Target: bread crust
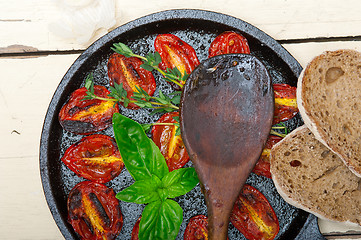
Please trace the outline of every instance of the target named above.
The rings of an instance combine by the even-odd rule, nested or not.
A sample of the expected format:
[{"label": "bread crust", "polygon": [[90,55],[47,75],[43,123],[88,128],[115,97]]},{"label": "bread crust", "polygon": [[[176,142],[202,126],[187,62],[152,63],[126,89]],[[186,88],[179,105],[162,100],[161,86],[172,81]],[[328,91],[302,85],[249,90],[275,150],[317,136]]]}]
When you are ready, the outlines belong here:
[{"label": "bread crust", "polygon": [[[274,146],[271,151],[270,158],[272,179],[279,194],[290,204],[313,214],[320,218],[338,222],[345,222],[354,225],[361,225],[361,190],[359,187],[361,180],[347,169],[339,158],[315,138],[305,124],[292,132]],[[292,165],[292,161],[300,161],[296,165]]]},{"label": "bread crust", "polygon": [[[346,50],[327,51],[313,59],[300,74],[297,86],[297,103],[302,119],[318,140],[326,146],[341,158],[346,166],[357,176],[361,178],[361,154],[360,147],[361,141],[353,141],[353,143],[347,142],[347,138],[345,135],[345,140],[336,140],[340,135],[341,130],[339,128],[337,133],[333,131],[325,130],[327,124],[333,127],[343,128],[341,123],[337,124],[330,124],[330,122],[321,111],[332,112],[327,108],[332,106],[334,109],[335,102],[346,105],[348,100],[346,99],[325,98],[325,109],[321,109],[319,113],[324,115],[319,116],[312,104],[315,104],[316,101],[309,100],[306,102],[311,91],[319,91],[316,93],[327,95],[327,90],[321,88],[331,86],[336,83],[325,83],[326,77],[327,69],[323,69],[324,73],[316,73],[322,68],[325,68],[325,62],[329,61],[328,69],[335,68],[342,68],[343,74],[340,79],[357,74],[355,77],[357,80],[350,82],[354,85],[343,85],[348,89],[356,96],[349,96],[360,100],[361,93],[352,90],[361,88],[361,74],[354,72],[355,68],[360,69],[361,73],[361,53],[353,50]],[[359,120],[355,117],[344,124],[349,132],[348,128],[360,130]],[[312,85],[317,85],[317,80],[315,76],[319,77],[323,82],[318,85],[319,89],[314,90]],[[335,119],[339,118],[343,114],[347,114],[340,109],[340,114],[337,114],[337,111],[333,111]],[[333,95],[338,95],[337,90],[342,95],[340,91],[345,90],[340,88],[335,88],[331,90],[337,93]],[[351,62],[332,62],[343,58]],[[347,56],[352,56],[352,59],[347,58]],[[349,67],[354,64],[355,67]],[[318,66],[323,65],[322,67]]]}]

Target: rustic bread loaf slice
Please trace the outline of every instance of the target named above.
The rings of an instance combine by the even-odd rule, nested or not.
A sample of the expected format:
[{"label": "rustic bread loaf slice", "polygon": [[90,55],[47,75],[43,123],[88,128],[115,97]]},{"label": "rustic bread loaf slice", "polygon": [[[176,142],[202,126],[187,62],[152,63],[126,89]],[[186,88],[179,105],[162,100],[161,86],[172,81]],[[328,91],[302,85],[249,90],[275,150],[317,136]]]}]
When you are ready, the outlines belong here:
[{"label": "rustic bread loaf slice", "polygon": [[361,178],[361,53],[353,50],[339,50],[337,51],[328,51],[313,59],[307,66],[301,74],[298,81],[297,98],[297,103],[302,117],[307,127],[311,130],[318,140],[322,142],[334,152],[339,155],[350,170]]},{"label": "rustic bread loaf slice", "polygon": [[319,217],[335,221],[355,223],[361,225],[361,179],[355,175],[345,166],[340,158],[316,139],[309,129],[305,125],[298,128],[289,134],[272,148],[270,156],[271,170],[272,178],[279,194],[289,203],[294,206],[314,214]]}]

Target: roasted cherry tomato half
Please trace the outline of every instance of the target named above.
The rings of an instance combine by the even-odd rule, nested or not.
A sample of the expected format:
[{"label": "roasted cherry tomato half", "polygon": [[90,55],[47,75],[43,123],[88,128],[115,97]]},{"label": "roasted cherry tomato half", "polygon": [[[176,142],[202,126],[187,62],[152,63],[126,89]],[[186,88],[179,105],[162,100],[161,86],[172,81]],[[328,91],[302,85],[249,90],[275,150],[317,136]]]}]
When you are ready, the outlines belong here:
[{"label": "roasted cherry tomato half", "polygon": [[170,112],[172,113],[167,113],[162,116],[156,123],[152,128],[153,140],[160,150],[163,156],[165,157],[169,170],[170,171],[181,168],[189,161],[189,157],[184,145],[181,135],[175,135],[178,127],[173,125],[158,125],[156,124],[172,123],[176,123],[176,120],[173,119],[173,117],[178,117],[180,113],[176,112]]},{"label": "roasted cherry tomato half", "polygon": [[154,45],[156,51],[160,54],[162,61],[159,66],[163,71],[167,70],[167,68],[172,69],[176,67],[183,74],[185,71],[189,75],[195,68],[200,63],[197,57],[194,49],[188,44],[176,36],[171,34],[161,34],[156,37]]},{"label": "roasted cherry tomato half", "polygon": [[92,181],[103,183],[110,181],[119,175],[124,165],[114,138],[104,135],[97,134],[84,137],[78,142],[69,147],[64,154],[61,160],[67,167],[78,175]]},{"label": "roasted cherry tomato half", "polygon": [[121,230],[123,223],[123,219],[118,200],[116,199],[114,191],[102,184],[91,182],[87,180],[76,185],[69,194],[67,202],[69,221],[80,238],[84,240],[108,240],[115,239]]},{"label": "roasted cherry tomato half", "polygon": [[[95,99],[87,100],[83,100],[86,95],[87,89],[84,87],[74,91],[71,95],[69,101],[61,108],[59,115],[59,121],[61,125],[65,130],[78,134],[89,134],[100,131],[105,129],[112,124],[112,117],[115,112],[118,112],[118,108],[113,101],[108,101]],[[104,98],[108,98],[109,91],[103,86],[95,85],[94,90],[95,95]]]},{"label": "roasted cherry tomato half", "polygon": [[226,31],[215,38],[211,44],[209,50],[209,58],[218,55],[233,53],[240,53],[249,54],[250,50],[247,39],[242,35],[238,33],[231,31]]},{"label": "roasted cherry tomato half", "polygon": [[208,240],[208,219],[206,216],[202,215],[198,215],[191,218],[185,230],[184,236],[184,240]]},{"label": "roasted cherry tomato half", "polygon": [[[153,95],[156,88],[156,85],[154,77],[152,73],[140,67],[143,63],[139,58],[133,57],[128,58],[124,56],[117,53],[113,53],[110,57],[108,61],[108,76],[110,80],[110,84],[114,87],[114,82],[118,84],[123,84],[123,88],[127,91],[127,96],[130,100],[134,92],[138,92],[136,87],[141,88],[145,91],[151,96]],[[129,103],[127,108],[134,109],[138,109],[139,107],[133,103]]]},{"label": "roasted cherry tomato half", "polygon": [[277,136],[273,135],[269,135],[269,136],[266,143],[264,148],[259,159],[256,164],[253,170],[253,171],[255,174],[269,178],[271,178],[270,165],[270,152],[273,146],[281,140],[282,140],[282,137]]},{"label": "roasted cherry tomato half", "polygon": [[249,240],[271,240],[275,238],[279,231],[279,223],[276,215],[273,209],[263,194],[253,187],[246,184],[243,188],[234,205],[231,215],[230,220],[233,225]]},{"label": "roasted cherry tomato half", "polygon": [[142,217],[139,217],[134,226],[131,234],[131,240],[139,240],[139,226],[141,218]]},{"label": "roasted cherry tomato half", "polygon": [[298,112],[299,111],[297,106],[296,93],[296,87],[293,87],[287,84],[273,84],[274,93],[275,101],[275,108],[274,115],[273,124],[276,124],[280,122],[286,121],[294,117]]},{"label": "roasted cherry tomato half", "polygon": [[204,239],[204,240],[208,239],[208,219],[206,216],[202,215],[199,215],[195,216],[190,219],[188,224],[185,230],[184,236],[184,240],[199,240]]}]

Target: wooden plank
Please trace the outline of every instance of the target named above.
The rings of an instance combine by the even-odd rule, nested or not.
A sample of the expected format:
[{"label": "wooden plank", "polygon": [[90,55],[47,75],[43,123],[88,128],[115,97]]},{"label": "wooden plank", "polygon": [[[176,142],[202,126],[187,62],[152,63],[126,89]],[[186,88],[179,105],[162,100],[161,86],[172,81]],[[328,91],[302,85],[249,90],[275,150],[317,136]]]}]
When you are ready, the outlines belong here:
[{"label": "wooden plank", "polygon": [[1,146],[5,146],[0,153],[0,159],[14,158],[30,156],[37,156],[39,148],[39,141],[44,117],[52,96],[66,71],[79,55],[62,55],[60,56],[53,56],[24,59],[0,59],[0,65],[3,76],[0,80],[0,110],[1,114],[0,135],[4,137],[0,140]]},{"label": "wooden plank", "polygon": [[[23,239],[56,240],[64,239],[56,225],[49,210],[42,190],[38,163],[39,159],[37,155],[32,156],[26,156],[11,158],[0,158],[2,165],[0,169],[0,187],[1,191],[0,200],[0,239],[6,239],[10,240]],[[23,146],[18,145],[18,150],[20,153]],[[34,136],[34,140],[39,141]]]},{"label": "wooden plank", "polygon": [[300,43],[290,44],[283,44],[283,45],[290,53],[290,54],[294,56],[304,68],[307,64],[309,62],[316,56],[324,52],[325,51],[330,51],[340,49],[351,49],[356,50],[361,52],[361,41],[354,41],[344,42],[338,41],[336,42],[327,42],[317,43],[313,42],[298,44]]},{"label": "wooden plank", "polygon": [[[228,0],[221,3],[216,0],[195,1],[191,0],[176,1],[170,0],[149,0],[127,1],[116,0],[116,10],[117,26],[148,14],[168,9],[179,9],[183,8],[202,9],[219,12],[234,16],[253,24],[276,39],[291,39],[323,37],[352,36],[360,35],[361,16],[358,12],[361,8],[361,1],[355,0],[338,1],[334,0],[330,1],[325,0],[319,1],[308,0],[300,1],[293,0],[289,1],[281,0],[268,1],[256,0],[252,1],[246,0]],[[90,44],[80,45],[73,39],[67,40],[56,36],[48,30],[49,23],[53,22],[61,16],[61,10],[53,0],[20,0],[12,1],[0,0],[0,52],[17,51],[24,51],[22,49],[55,50],[83,49]],[[102,34],[97,34],[91,41],[96,39]],[[13,45],[17,45],[21,47],[15,50]]]},{"label": "wooden plank", "polygon": [[1,165],[0,172],[0,239],[26,239],[57,240],[64,239],[56,225],[47,206],[40,179],[39,160],[39,150],[40,136],[44,117],[52,96],[63,75],[78,55],[66,55],[24,59],[0,59],[0,68],[3,76],[0,80],[0,110],[1,114],[0,127],[1,145],[0,158]]}]

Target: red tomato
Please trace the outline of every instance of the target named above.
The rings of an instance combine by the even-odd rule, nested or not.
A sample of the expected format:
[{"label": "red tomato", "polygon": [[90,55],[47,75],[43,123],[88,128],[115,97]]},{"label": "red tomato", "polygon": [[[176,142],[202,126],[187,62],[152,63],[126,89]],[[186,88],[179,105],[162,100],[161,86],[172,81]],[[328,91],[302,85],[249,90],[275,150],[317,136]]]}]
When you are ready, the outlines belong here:
[{"label": "red tomato", "polygon": [[[108,76],[110,80],[110,84],[113,86],[115,81],[118,84],[123,84],[123,88],[127,91],[127,97],[130,99],[134,92],[137,92],[136,85],[146,91],[149,95],[153,95],[156,88],[156,85],[154,77],[152,73],[140,67],[143,63],[140,59],[136,57],[132,57],[128,58],[124,56],[117,53],[113,53],[110,57],[108,61]],[[134,109],[138,109],[139,107],[133,103],[130,103],[126,108]]]},{"label": "red tomato", "polygon": [[197,57],[194,49],[188,44],[176,36],[171,34],[161,34],[156,37],[154,45],[156,51],[161,55],[162,61],[159,66],[163,71],[167,70],[167,68],[172,69],[176,67],[183,74],[185,71],[189,75],[195,68],[195,67],[199,65],[199,61]]},{"label": "red tomato", "polygon": [[275,108],[274,115],[273,124],[276,124],[283,121],[286,121],[294,117],[298,112],[299,111],[297,106],[296,93],[296,87],[293,87],[287,84],[273,84],[274,93],[275,99]]},{"label": "red tomato", "polygon": [[196,216],[195,216],[190,219],[185,231],[184,236],[184,240],[195,240],[208,239],[208,219],[206,216],[202,215],[198,215]]},{"label": "red tomato", "polygon": [[184,240],[208,240],[208,219],[206,216],[202,215],[198,215],[191,218],[185,230],[184,236]]},{"label": "red tomato", "polygon": [[118,200],[116,198],[113,190],[101,184],[88,181],[84,181],[76,185],[69,194],[67,202],[69,221],[80,238],[86,240],[108,240],[115,239],[121,230],[123,223],[123,219]]},{"label": "red tomato", "polygon": [[139,226],[141,218],[142,217],[139,217],[134,226],[131,234],[131,240],[139,240]]},{"label": "red tomato", "polygon": [[[64,105],[60,111],[59,116],[59,121],[63,128],[68,131],[78,134],[89,134],[106,129],[106,128],[112,124],[112,117],[114,113],[119,111],[116,104],[115,106],[113,101],[107,101],[95,99],[89,100],[83,100],[86,95],[87,90],[84,86],[83,88],[78,89],[72,93],[68,102]],[[94,92],[98,97],[108,98],[109,91],[103,86],[95,85],[94,88]]]},{"label": "red tomato", "polygon": [[271,240],[275,238],[279,231],[279,223],[276,215],[273,209],[263,194],[253,187],[246,184],[243,188],[234,205],[231,215],[230,220],[235,227],[249,240]]},{"label": "red tomato", "polygon": [[209,58],[218,55],[233,53],[240,53],[249,54],[250,52],[248,42],[246,38],[240,34],[232,31],[226,31],[215,38],[211,44],[209,50]]},{"label": "red tomato", "polygon": [[97,134],[98,135],[91,135],[83,138],[78,142],[69,147],[61,159],[65,165],[79,176],[86,178],[86,179],[100,183],[104,183],[113,179],[119,175],[124,165],[117,147],[115,140],[109,136]]},{"label": "red tomato", "polygon": [[261,155],[253,170],[254,173],[258,175],[265,176],[263,177],[271,178],[270,167],[270,152],[273,146],[283,138],[278,136],[273,135],[269,135],[264,149],[263,150]]},{"label": "red tomato", "polygon": [[[167,163],[170,172],[171,171],[181,168],[189,161],[189,157],[184,145],[183,141],[180,135],[176,136],[176,131],[178,127],[173,125],[171,126],[157,125],[153,125],[152,130],[153,140],[159,148]],[[178,117],[180,112],[173,112],[171,113],[167,113],[162,116],[156,123],[177,123],[172,117]]]}]

